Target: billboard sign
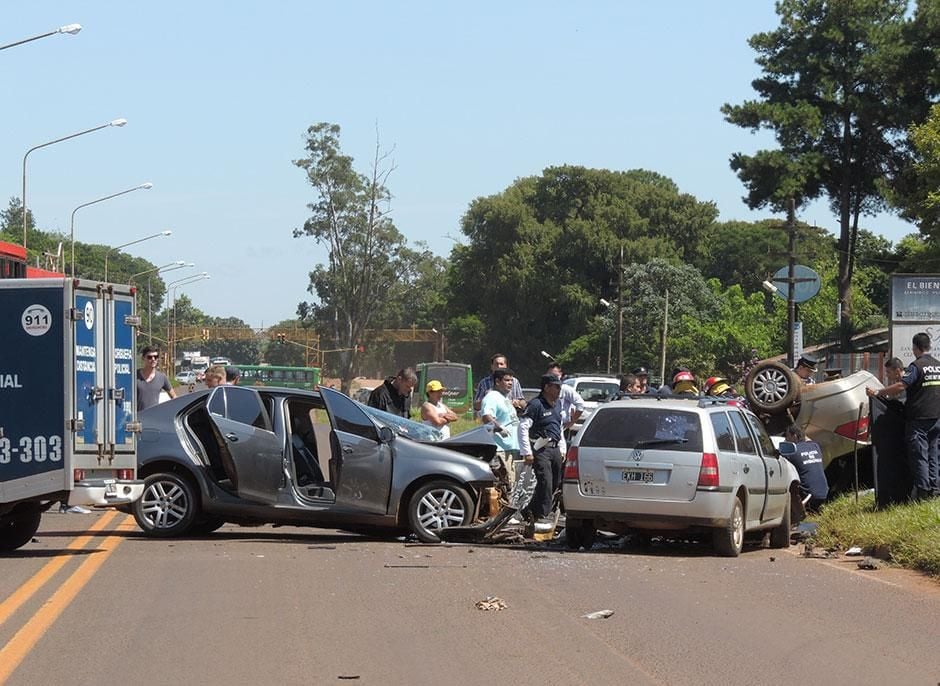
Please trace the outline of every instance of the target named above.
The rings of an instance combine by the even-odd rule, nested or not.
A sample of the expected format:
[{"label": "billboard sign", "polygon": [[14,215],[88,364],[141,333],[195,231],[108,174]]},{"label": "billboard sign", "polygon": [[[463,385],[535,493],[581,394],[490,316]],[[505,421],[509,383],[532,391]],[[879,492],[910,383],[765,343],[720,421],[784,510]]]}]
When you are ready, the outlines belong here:
[{"label": "billboard sign", "polygon": [[940,275],[912,274],[901,274],[891,276],[891,322],[933,322],[940,321]]}]

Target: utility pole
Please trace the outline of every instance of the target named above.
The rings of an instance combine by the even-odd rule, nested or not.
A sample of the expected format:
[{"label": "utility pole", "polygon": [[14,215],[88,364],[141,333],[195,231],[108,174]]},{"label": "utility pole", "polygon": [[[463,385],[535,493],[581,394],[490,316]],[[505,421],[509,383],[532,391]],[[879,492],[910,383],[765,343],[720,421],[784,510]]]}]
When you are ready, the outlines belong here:
[{"label": "utility pole", "polygon": [[666,384],[665,370],[666,362],[667,339],[669,308],[669,292],[667,288],[665,291],[665,301],[662,334],[660,375],[662,384]]},{"label": "utility pole", "polygon": [[796,312],[795,290],[796,280],[795,272],[796,262],[796,243],[797,237],[795,217],[795,200],[791,197],[788,201],[787,219],[788,249],[787,310],[788,316],[787,347],[787,357],[790,368],[794,367],[796,363],[795,354],[795,334]]},{"label": "utility pole", "polygon": [[623,245],[621,241],[620,249],[618,289],[617,307],[618,313],[618,377],[622,376],[623,372],[623,278],[624,274],[623,253]]}]

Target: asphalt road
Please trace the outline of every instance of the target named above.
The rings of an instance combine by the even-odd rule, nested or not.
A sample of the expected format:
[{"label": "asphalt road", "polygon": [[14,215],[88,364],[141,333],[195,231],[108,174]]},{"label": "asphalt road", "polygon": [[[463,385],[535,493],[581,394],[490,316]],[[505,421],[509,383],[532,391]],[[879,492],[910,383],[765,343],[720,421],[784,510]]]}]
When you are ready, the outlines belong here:
[{"label": "asphalt road", "polygon": [[[424,546],[310,529],[227,526],[206,538],[168,541],[141,538],[130,516],[109,512],[86,515],[46,514],[36,541],[0,562],[0,682],[12,685],[134,683],[149,684],[466,684],[755,684],[766,683],[937,684],[940,680],[940,585],[897,570],[858,571],[854,560],[826,561],[802,558],[795,553],[749,547],[739,559],[714,558],[703,544],[666,544],[639,551],[601,545],[588,554],[536,547]],[[495,595],[507,605],[502,611],[481,611],[474,604]],[[585,619],[585,613],[612,609],[608,619]]]}]

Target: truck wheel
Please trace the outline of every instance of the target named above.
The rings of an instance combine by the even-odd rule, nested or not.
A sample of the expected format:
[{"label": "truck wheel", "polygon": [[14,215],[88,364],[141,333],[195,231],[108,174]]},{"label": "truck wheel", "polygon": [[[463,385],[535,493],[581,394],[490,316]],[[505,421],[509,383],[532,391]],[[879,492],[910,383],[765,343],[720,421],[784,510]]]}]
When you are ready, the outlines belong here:
[{"label": "truck wheel", "polygon": [[791,498],[788,493],[781,523],[770,532],[770,547],[778,549],[783,549],[788,548],[790,544],[791,522]]},{"label": "truck wheel", "polygon": [[411,497],[408,508],[409,524],[419,540],[426,543],[436,543],[440,540],[435,531],[452,526],[461,526],[469,524],[473,513],[473,504],[470,494],[462,487],[453,482],[442,480],[437,480],[426,484],[418,489]]},{"label": "truck wheel", "polygon": [[785,365],[778,362],[763,362],[754,367],[747,376],[745,382],[745,394],[751,408],[759,412],[770,414],[780,414],[796,402],[800,394],[801,381],[797,375]]},{"label": "truck wheel", "polygon": [[744,531],[745,527],[743,506],[739,497],[735,496],[731,514],[727,525],[713,530],[713,547],[719,555],[726,557],[738,557],[743,547]]},{"label": "truck wheel", "polygon": [[133,515],[138,525],[145,534],[152,537],[173,537],[185,535],[191,529],[198,514],[198,508],[195,491],[189,480],[173,473],[157,473],[146,477],[143,494],[133,505]]},{"label": "truck wheel", "polygon": [[39,527],[41,519],[41,510],[34,508],[20,508],[0,517],[0,552],[10,552],[23,546],[32,539]]}]

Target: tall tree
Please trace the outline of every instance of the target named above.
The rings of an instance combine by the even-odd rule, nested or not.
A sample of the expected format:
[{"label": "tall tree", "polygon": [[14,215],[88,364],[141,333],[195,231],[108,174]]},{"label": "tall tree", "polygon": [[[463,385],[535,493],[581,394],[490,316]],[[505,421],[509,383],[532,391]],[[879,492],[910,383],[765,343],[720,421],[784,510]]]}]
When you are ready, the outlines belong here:
[{"label": "tall tree", "polygon": [[[508,354],[513,369],[531,380],[545,368],[541,350],[558,354],[583,335],[601,309],[599,299],[616,300],[621,247],[625,264],[661,257],[676,262],[698,258],[706,231],[718,215],[714,205],[680,192],[672,180],[648,170],[635,170],[623,172],[571,166],[545,168],[541,176],[519,179],[500,194],[473,200],[461,224],[468,243],[452,251],[449,278],[449,338],[452,351],[466,349],[457,334],[466,331],[478,344],[475,356],[461,360],[472,363],[477,373],[486,373],[489,354],[498,351]],[[578,359],[594,361],[607,355],[606,334],[579,340]]]},{"label": "tall tree", "polygon": [[341,128],[337,125],[322,122],[307,128],[305,145],[307,156],[293,162],[304,171],[317,197],[308,205],[311,215],[300,229],[294,229],[294,237],[309,236],[329,249],[328,264],[316,266],[310,273],[309,292],[318,299],[305,310],[332,334],[333,346],[344,351],[339,368],[343,391],[348,391],[353,374],[355,348],[384,306],[386,294],[399,283],[401,273],[407,269],[406,242],[389,217],[391,195],[385,184],[394,168],[376,140],[375,152],[368,175],[360,173],[353,168],[353,159],[341,152],[339,138]]},{"label": "tall tree", "polygon": [[721,107],[728,122],[753,130],[772,129],[780,148],[731,156],[731,166],[748,189],[747,202],[751,207],[771,206],[780,211],[791,196],[800,204],[825,196],[839,218],[838,298],[842,304],[843,343],[847,344],[851,329],[851,288],[860,217],[885,209],[885,179],[893,179],[910,158],[902,141],[907,126],[923,117],[929,101],[925,98],[923,70],[930,62],[917,59],[924,51],[911,40],[907,0],[779,0],[776,5],[781,24],[776,30],[751,36],[750,42],[763,75],[752,83],[760,99]]}]

